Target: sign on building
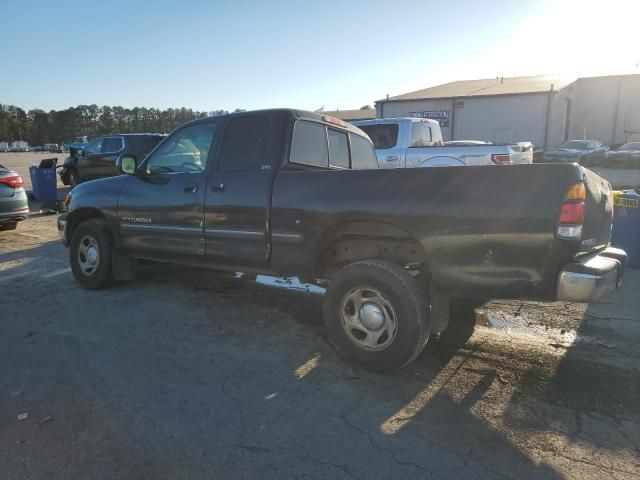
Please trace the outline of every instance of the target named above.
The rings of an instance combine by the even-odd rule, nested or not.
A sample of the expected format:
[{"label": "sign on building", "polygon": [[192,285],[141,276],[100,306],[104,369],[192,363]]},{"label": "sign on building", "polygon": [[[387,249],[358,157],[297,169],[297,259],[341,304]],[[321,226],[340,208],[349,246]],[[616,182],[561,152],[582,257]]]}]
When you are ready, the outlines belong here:
[{"label": "sign on building", "polygon": [[449,127],[449,118],[450,110],[440,110],[438,111],[433,111],[411,112],[409,114],[410,117],[423,118],[430,119],[438,121],[441,127]]}]

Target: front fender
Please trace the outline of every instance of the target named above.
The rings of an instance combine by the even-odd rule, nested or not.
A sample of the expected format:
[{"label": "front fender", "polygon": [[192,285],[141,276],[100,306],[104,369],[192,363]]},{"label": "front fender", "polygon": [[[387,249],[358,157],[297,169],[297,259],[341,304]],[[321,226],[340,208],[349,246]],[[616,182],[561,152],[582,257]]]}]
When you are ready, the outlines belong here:
[{"label": "front fender", "polygon": [[72,234],[76,226],[83,221],[89,218],[103,218],[108,224],[114,235],[114,240],[118,243],[119,222],[117,216],[117,211],[118,199],[122,188],[128,179],[127,175],[95,180],[78,185],[71,192],[71,200],[68,206],[67,225],[67,234],[70,239]]}]

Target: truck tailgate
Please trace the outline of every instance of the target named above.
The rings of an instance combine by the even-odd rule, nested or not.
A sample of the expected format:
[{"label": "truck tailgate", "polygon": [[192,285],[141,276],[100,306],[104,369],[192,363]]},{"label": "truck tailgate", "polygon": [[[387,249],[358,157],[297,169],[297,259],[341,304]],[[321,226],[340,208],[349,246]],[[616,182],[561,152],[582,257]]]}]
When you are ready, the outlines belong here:
[{"label": "truck tailgate", "polygon": [[586,190],[585,215],[581,247],[581,251],[586,251],[605,246],[609,241],[611,232],[613,205],[613,198],[610,183],[590,170],[582,167]]}]

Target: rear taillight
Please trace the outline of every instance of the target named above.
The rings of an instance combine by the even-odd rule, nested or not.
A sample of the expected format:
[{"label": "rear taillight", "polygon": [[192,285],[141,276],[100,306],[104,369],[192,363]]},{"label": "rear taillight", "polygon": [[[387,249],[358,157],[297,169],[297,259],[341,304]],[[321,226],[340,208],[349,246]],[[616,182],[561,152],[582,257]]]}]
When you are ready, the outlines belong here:
[{"label": "rear taillight", "polygon": [[492,154],[491,157],[492,162],[500,165],[507,164],[511,163],[511,159],[510,155],[506,154]]},{"label": "rear taillight", "polygon": [[571,186],[566,193],[564,201],[561,206],[558,218],[557,236],[561,238],[577,240],[582,238],[584,220],[585,218],[585,206],[586,192],[584,183],[580,182]]},{"label": "rear taillight", "polygon": [[19,174],[15,176],[3,178],[0,178],[0,183],[6,184],[7,185],[13,188],[18,188],[23,186],[24,184],[22,177]]},{"label": "rear taillight", "polygon": [[584,223],[584,211],[585,205],[583,201],[579,203],[564,203],[561,208],[559,222],[561,224],[567,224],[580,225]]}]

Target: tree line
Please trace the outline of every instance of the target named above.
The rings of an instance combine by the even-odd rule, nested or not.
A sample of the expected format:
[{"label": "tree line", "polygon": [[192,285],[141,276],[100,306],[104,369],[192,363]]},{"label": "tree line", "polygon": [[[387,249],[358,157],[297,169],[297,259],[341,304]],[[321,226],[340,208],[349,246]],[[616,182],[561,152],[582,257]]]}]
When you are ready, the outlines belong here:
[{"label": "tree line", "polygon": [[[144,107],[125,108],[120,106],[81,105],[63,110],[51,110],[47,112],[40,109],[24,110],[18,106],[0,104],[0,141],[26,140],[31,145],[41,145],[45,143],[67,143],[75,137],[86,136],[90,139],[97,136],[118,133],[167,133],[182,123],[199,118],[230,113],[226,110],[200,111],[184,108],[169,108],[164,110]],[[236,109],[236,112],[244,110]]]}]

